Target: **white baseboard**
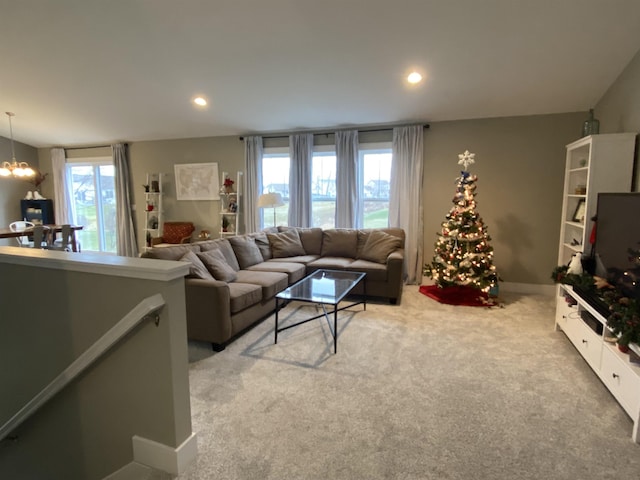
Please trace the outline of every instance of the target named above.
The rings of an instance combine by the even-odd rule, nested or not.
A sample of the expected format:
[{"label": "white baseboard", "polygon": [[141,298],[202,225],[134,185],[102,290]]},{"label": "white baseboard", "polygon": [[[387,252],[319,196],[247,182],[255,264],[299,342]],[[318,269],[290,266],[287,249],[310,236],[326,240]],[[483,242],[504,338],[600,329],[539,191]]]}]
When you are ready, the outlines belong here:
[{"label": "white baseboard", "polygon": [[104,478],[103,480],[139,480],[146,479],[150,478],[154,470],[149,467],[135,462],[131,462],[123,467],[117,471]]},{"label": "white baseboard", "polygon": [[181,445],[175,448],[135,435],[132,439],[134,456],[134,461],[144,465],[176,475],[183,473],[191,462],[196,458],[197,452],[197,436],[193,432]]},{"label": "white baseboard", "polygon": [[536,294],[552,296],[555,295],[557,287],[556,285],[539,284],[532,284],[509,282],[500,282],[499,287],[501,291],[516,293],[531,294]]}]

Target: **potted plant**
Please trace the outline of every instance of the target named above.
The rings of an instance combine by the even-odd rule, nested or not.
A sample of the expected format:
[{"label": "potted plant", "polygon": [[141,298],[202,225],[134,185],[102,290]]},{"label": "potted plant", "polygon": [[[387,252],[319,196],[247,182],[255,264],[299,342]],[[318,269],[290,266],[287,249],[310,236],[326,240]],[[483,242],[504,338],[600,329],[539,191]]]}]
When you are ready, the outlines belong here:
[{"label": "potted plant", "polygon": [[640,306],[637,300],[623,295],[620,291],[614,289],[605,292],[604,297],[609,306],[611,313],[607,319],[607,326],[618,338],[617,342],[620,350],[624,352],[628,352],[628,344],[633,343],[640,344]]},{"label": "potted plant", "polygon": [[222,216],[222,231],[226,233],[229,226],[229,220],[224,216]]}]

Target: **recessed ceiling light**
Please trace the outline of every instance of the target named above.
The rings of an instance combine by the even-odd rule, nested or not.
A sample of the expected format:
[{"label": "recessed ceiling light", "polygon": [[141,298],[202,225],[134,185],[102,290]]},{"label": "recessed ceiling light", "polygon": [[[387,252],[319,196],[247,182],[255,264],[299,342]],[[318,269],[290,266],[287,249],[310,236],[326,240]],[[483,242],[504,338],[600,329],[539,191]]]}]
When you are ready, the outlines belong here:
[{"label": "recessed ceiling light", "polygon": [[206,106],[208,102],[207,101],[204,97],[198,96],[200,97],[195,97],[192,102],[199,106]]},{"label": "recessed ceiling light", "polygon": [[422,76],[420,73],[413,71],[415,72],[410,73],[407,78],[407,81],[412,84],[416,84],[420,82],[422,80]]}]

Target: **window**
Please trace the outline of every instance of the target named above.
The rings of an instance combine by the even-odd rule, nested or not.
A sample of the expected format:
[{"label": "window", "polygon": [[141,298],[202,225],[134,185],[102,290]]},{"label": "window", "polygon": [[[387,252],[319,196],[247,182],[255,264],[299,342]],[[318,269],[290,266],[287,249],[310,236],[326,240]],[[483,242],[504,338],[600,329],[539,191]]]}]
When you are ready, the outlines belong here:
[{"label": "window", "polygon": [[[389,142],[376,144],[363,144],[359,145],[358,184],[358,193],[360,218],[359,223],[365,228],[376,228],[388,226],[392,152],[391,144]],[[335,228],[336,188],[336,154],[333,146],[324,147],[316,146],[313,153],[311,191],[312,211],[312,227]],[[262,166],[261,193],[276,192],[282,195],[285,206],[276,208],[276,225],[287,225],[289,204],[289,175],[290,159],[287,146],[283,148],[267,148],[263,155]],[[273,211],[260,211],[262,229],[273,225]]]},{"label": "window", "polygon": [[261,190],[260,193],[280,193],[284,201],[285,205],[275,209],[276,217],[276,223],[273,225],[274,218],[272,209],[265,210],[260,208],[260,224],[262,228],[288,224],[289,194],[289,170],[290,160],[288,152],[288,147],[284,149],[265,149],[262,161],[262,177],[260,186]]},{"label": "window", "polygon": [[312,163],[312,181],[311,185],[312,203],[312,227],[331,228],[335,228],[336,188],[336,156],[335,151],[323,151],[319,152],[314,152]]},{"label": "window", "polygon": [[388,227],[391,171],[392,151],[390,144],[375,145],[367,144],[359,146],[359,190],[360,211],[362,216],[361,223],[364,228],[383,228]]},{"label": "window", "polygon": [[73,206],[73,223],[83,225],[84,229],[76,233],[83,251],[116,253],[117,249],[116,242],[116,208],[115,197],[114,168],[111,158],[102,159],[78,159],[67,165],[67,173],[69,181],[71,201]]}]

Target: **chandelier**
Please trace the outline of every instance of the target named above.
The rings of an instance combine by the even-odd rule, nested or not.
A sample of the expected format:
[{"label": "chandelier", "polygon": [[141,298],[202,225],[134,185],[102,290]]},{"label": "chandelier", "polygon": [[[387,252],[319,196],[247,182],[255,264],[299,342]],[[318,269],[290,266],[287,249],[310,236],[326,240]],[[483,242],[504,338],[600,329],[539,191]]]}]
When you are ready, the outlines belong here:
[{"label": "chandelier", "polygon": [[20,177],[30,177],[35,175],[35,171],[25,162],[17,162],[15,156],[14,143],[12,129],[11,117],[16,114],[9,112],[5,112],[9,119],[11,143],[11,162],[6,161],[2,162],[0,169],[0,176],[9,177],[7,176]]}]

